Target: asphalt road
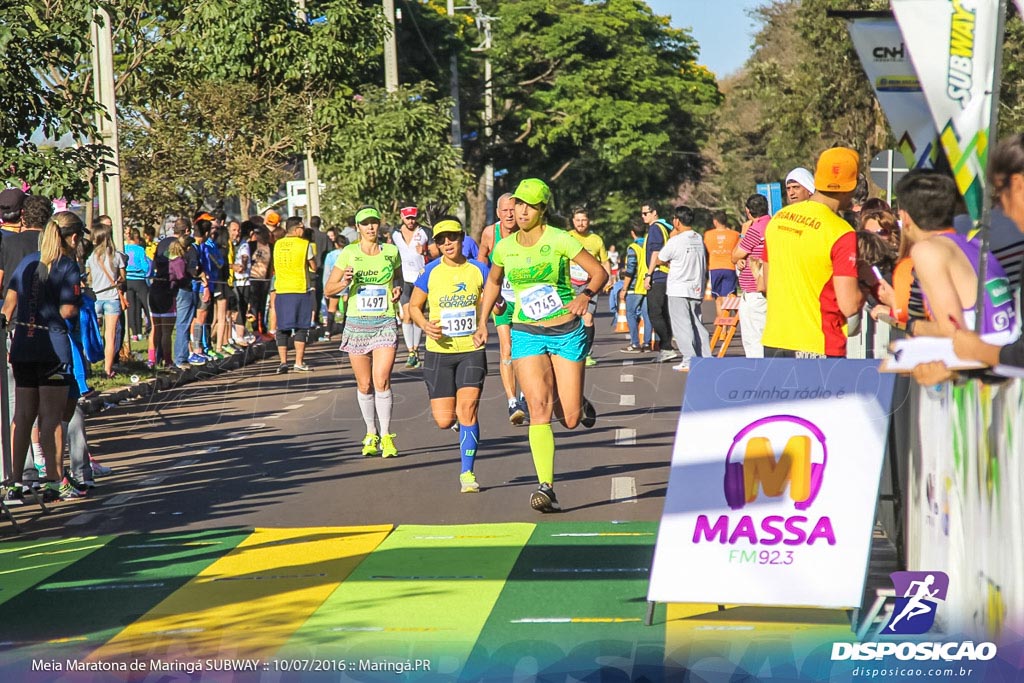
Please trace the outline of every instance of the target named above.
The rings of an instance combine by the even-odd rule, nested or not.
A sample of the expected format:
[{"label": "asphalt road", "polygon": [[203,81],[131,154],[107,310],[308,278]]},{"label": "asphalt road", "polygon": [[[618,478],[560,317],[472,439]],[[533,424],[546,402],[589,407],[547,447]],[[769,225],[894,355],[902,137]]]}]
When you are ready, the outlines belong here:
[{"label": "asphalt road", "polygon": [[[527,501],[536,484],[526,428],[509,425],[495,345],[488,347],[490,369],[480,410],[481,442],[476,468],[481,493],[460,495],[458,439],[453,431],[438,429],[432,420],[420,369],[406,370],[401,352],[392,380],[395,399],[393,426],[401,456],[395,459],[363,458],[358,451],[365,431],[358,409],[351,367],[334,343],[316,343],[306,356],[315,373],[275,375],[276,360],[268,360],[210,379],[113,408],[87,421],[94,456],[115,469],[86,500],[55,504],[47,517],[35,517],[28,507],[16,512],[27,537],[55,532],[116,534],[189,528],[379,524],[452,524],[482,522],[541,521]],[[566,521],[617,520],[659,520],[686,374],[652,362],[654,355],[620,354],[626,335],[611,333],[611,317],[599,317],[595,356],[600,364],[587,370],[586,392],[600,413],[595,428],[570,431],[556,425],[555,487],[564,510],[557,518]]]}]

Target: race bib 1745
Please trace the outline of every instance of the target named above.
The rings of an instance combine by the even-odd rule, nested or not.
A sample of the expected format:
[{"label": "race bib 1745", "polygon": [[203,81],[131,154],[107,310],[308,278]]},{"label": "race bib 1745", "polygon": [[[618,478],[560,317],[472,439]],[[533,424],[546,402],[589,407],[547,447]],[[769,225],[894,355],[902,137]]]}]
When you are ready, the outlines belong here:
[{"label": "race bib 1745", "polygon": [[520,301],[523,314],[527,317],[534,320],[541,320],[562,308],[562,303],[554,286],[546,283],[529,288],[520,295]]}]

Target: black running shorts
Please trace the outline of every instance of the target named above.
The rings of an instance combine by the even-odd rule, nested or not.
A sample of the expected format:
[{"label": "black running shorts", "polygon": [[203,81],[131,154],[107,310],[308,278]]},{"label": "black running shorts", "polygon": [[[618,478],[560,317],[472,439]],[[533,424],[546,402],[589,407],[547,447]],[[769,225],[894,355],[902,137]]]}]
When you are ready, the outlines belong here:
[{"label": "black running shorts", "polygon": [[430,399],[454,398],[458,389],[469,387],[482,389],[487,372],[486,354],[483,348],[473,351],[458,353],[441,353],[426,351],[422,370]]}]

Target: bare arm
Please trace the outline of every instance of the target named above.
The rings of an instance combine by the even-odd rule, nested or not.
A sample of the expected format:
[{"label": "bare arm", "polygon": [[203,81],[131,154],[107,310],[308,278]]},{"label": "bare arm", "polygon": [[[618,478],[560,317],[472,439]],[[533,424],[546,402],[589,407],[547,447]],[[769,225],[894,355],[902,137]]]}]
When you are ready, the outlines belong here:
[{"label": "bare arm", "polygon": [[864,302],[862,294],[856,277],[844,276],[833,276],[832,281],[838,305],[840,310],[844,316],[848,317],[852,316],[861,310]]},{"label": "bare arm", "polygon": [[954,332],[965,327],[963,316],[963,307],[950,271],[947,252],[937,244],[930,244],[931,240],[926,240],[915,245],[911,250],[911,256],[914,262],[914,269],[928,302],[934,324],[919,327],[916,323],[914,328],[915,336],[932,336],[953,337]]},{"label": "bare arm", "polygon": [[490,254],[493,250],[494,234],[494,225],[486,226],[480,235],[479,248],[478,260],[486,263]]},{"label": "bare arm", "polygon": [[10,288],[4,300],[2,308],[2,314],[9,322],[13,314],[17,307],[18,297],[17,292],[13,289]]}]

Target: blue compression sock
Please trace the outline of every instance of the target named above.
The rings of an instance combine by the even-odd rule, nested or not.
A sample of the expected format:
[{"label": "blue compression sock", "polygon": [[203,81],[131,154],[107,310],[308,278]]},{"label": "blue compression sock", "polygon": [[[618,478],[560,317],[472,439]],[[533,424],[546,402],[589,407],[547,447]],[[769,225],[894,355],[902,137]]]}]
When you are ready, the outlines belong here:
[{"label": "blue compression sock", "polygon": [[479,442],[479,424],[465,425],[460,424],[459,434],[462,472],[468,471],[472,472]]}]

